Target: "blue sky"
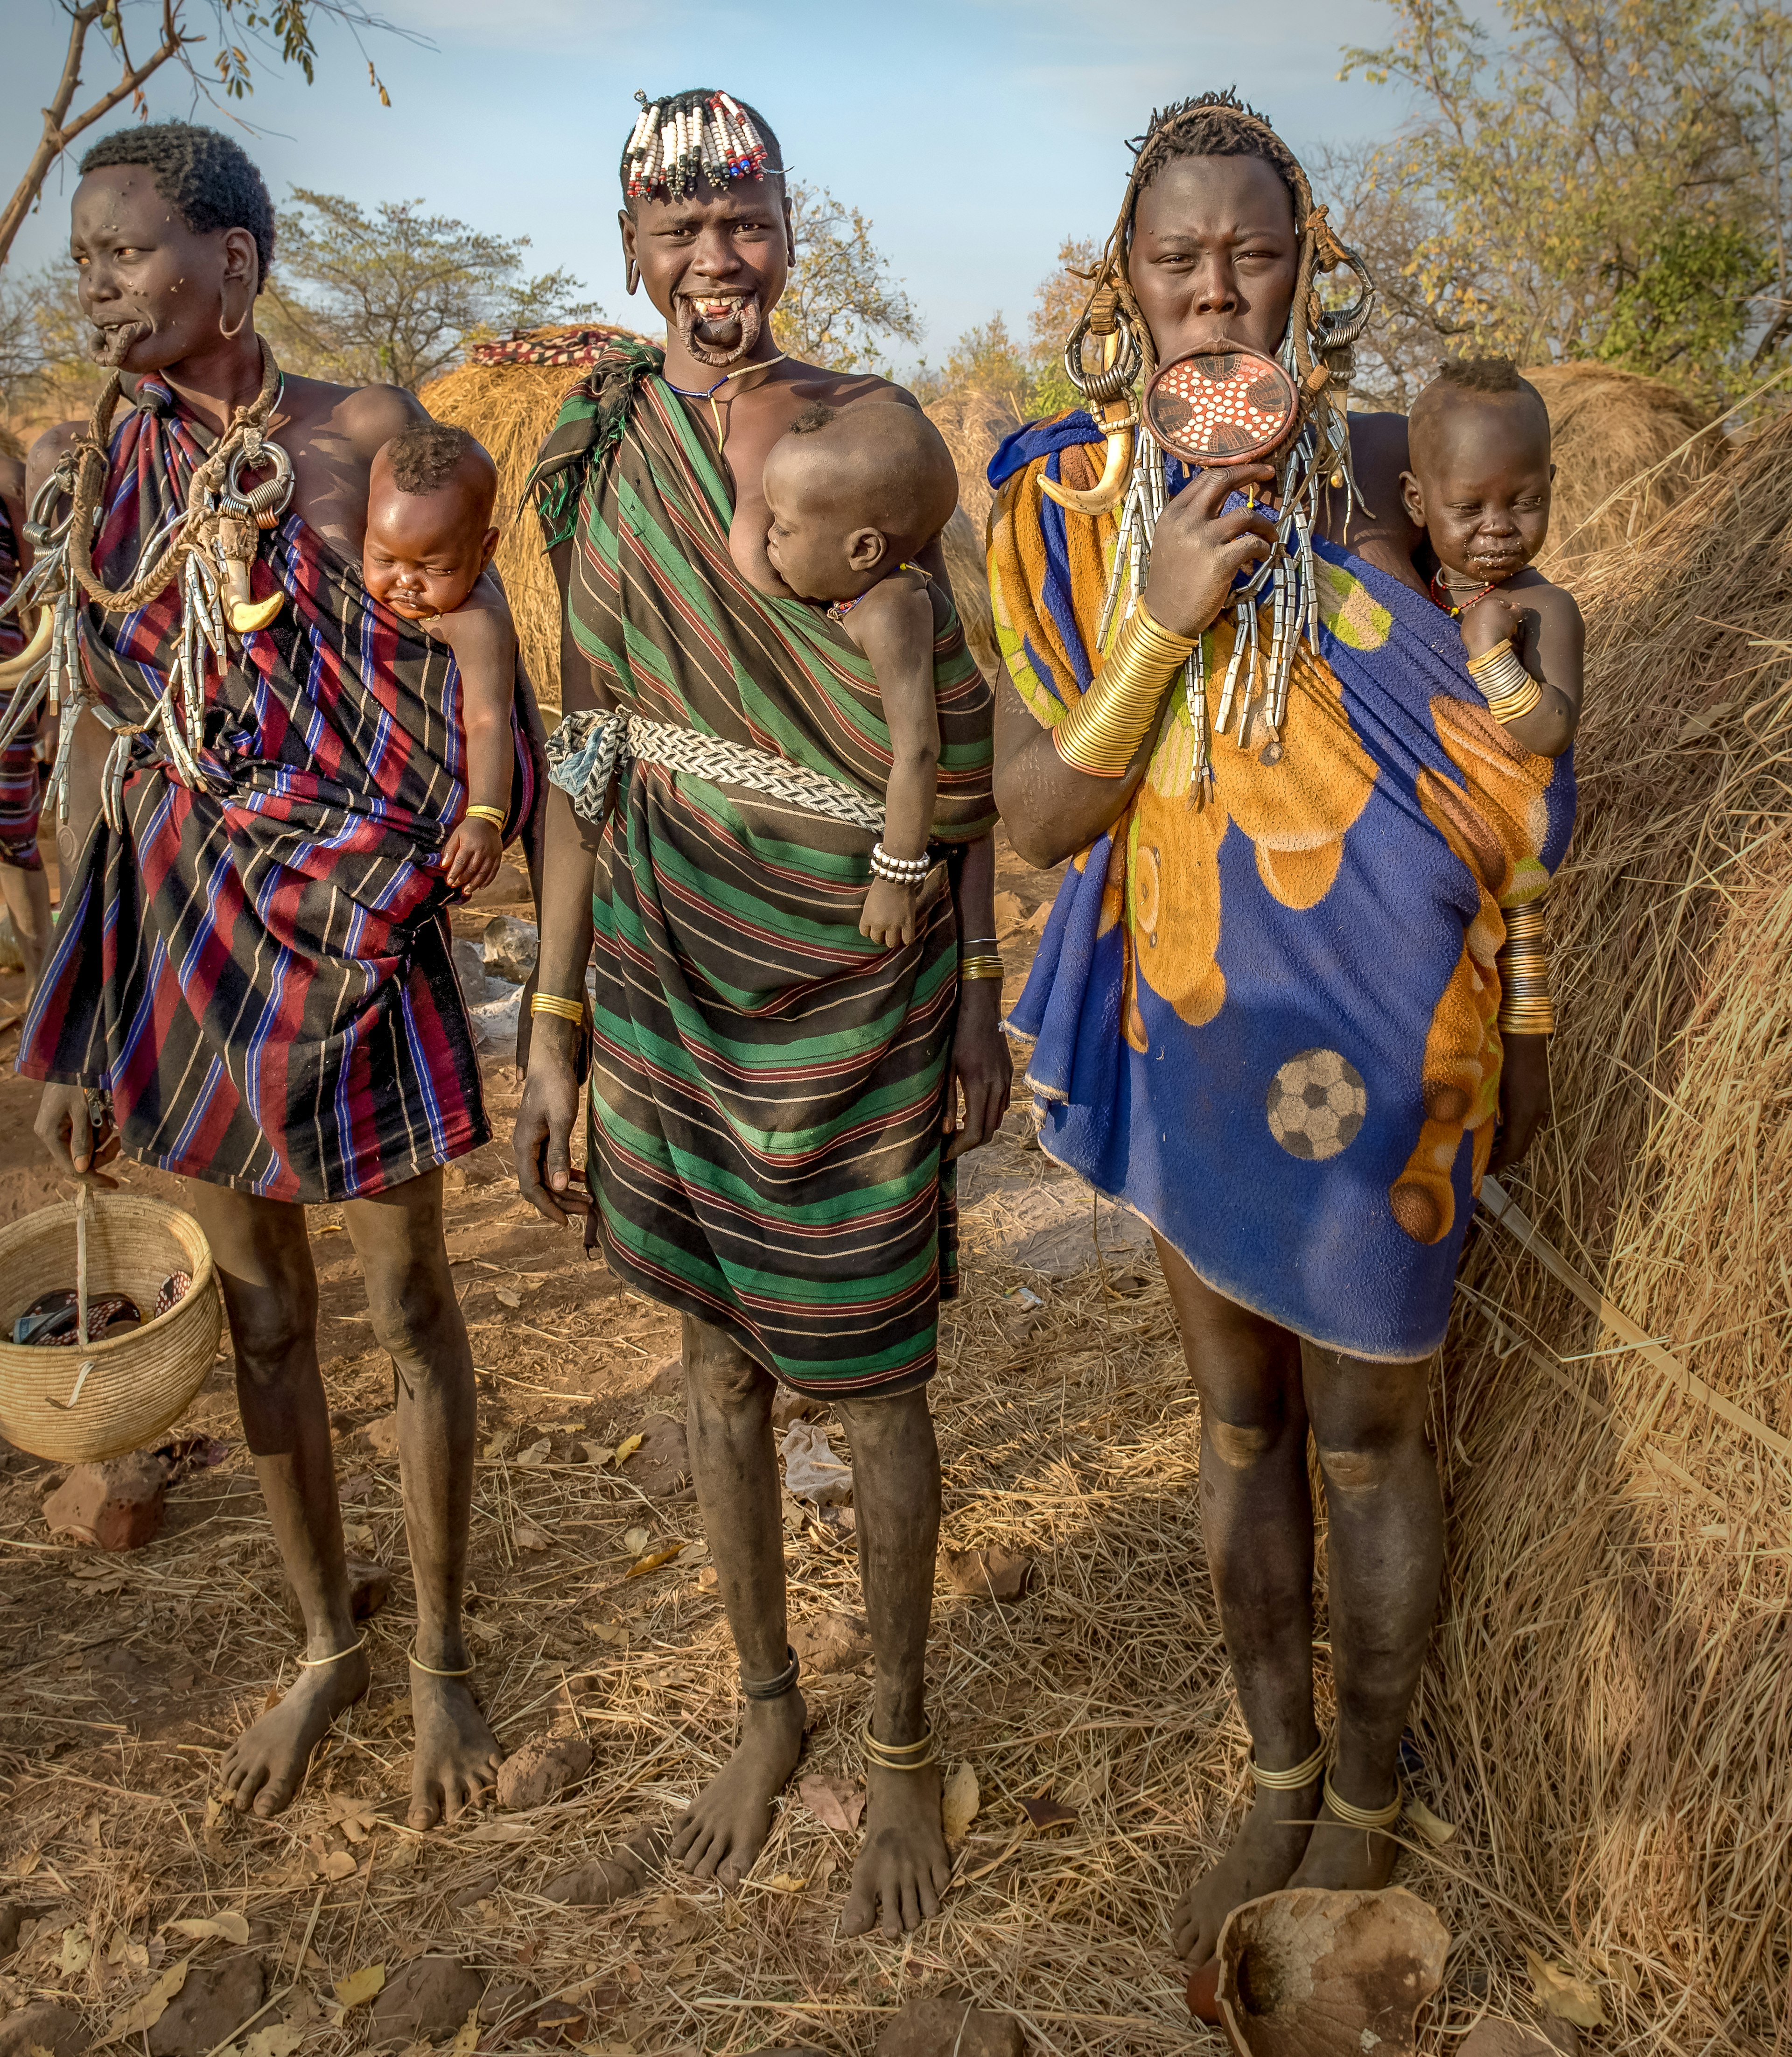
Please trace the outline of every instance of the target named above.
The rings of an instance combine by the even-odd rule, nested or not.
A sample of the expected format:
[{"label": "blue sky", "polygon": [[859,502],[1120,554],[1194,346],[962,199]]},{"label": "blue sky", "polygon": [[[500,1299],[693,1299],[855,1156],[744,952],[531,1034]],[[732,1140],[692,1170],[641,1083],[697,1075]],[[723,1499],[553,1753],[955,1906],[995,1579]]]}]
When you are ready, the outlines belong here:
[{"label": "blue sky", "polygon": [[[760,105],[777,128],[794,175],[823,184],[872,218],[875,238],[926,321],[925,352],[942,357],[960,331],[999,308],[1023,333],[1032,292],[1064,236],[1106,232],[1129,163],[1122,140],[1141,128],[1153,104],[1234,81],[1299,149],[1388,132],[1401,111],[1390,89],[1337,81],[1341,46],[1384,39],[1391,17],[1379,0],[1281,0],[1276,6],[1129,0],[924,0],[901,7],[673,0],[621,6],[603,0],[396,0],[387,18],[429,38],[433,49],[379,35],[367,39],[394,103],[381,109],[351,38],[325,30],[314,86],[266,65],[247,114],[259,133],[243,137],[281,203],[295,183],[373,201],[413,197],[494,233],[531,236],[539,268],[568,268],[615,319],[629,318],[615,238],[615,162],[635,111],[632,93],[718,83]],[[65,19],[53,0],[5,0],[6,61],[0,69],[0,166],[10,188],[61,59]],[[26,269],[61,253],[73,172],[61,172],[15,246],[12,266]],[[167,69],[148,90],[155,115],[192,113],[191,85]],[[147,41],[145,0],[126,0],[126,26]],[[206,0],[187,0],[192,27],[212,27]]]}]

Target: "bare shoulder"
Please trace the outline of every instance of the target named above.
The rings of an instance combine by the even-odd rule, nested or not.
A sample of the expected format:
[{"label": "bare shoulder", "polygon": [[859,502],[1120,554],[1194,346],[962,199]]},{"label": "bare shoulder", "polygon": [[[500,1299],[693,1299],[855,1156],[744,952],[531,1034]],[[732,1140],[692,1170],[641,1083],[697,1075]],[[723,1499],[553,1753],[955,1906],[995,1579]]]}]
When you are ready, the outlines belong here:
[{"label": "bare shoulder", "polygon": [[68,420],[54,425],[39,435],[30,448],[26,463],[25,496],[28,502],[33,499],[86,425],[78,421]]},{"label": "bare shoulder", "polygon": [[908,389],[876,374],[841,372],[804,363],[793,366],[792,383],[799,388],[805,399],[843,408],[869,401],[892,402],[920,410],[920,403]]},{"label": "bare shoulder", "polygon": [[369,464],[382,444],[407,428],[430,418],[419,401],[407,390],[389,384],[351,387],[307,379],[288,378],[282,407],[301,434],[327,434]]},{"label": "bare shoulder", "polygon": [[1551,623],[1582,628],[1584,620],[1572,593],[1529,568],[1510,582],[1508,590],[1521,596],[1524,605],[1535,609],[1541,619]]},{"label": "bare shoulder", "polygon": [[24,458],[8,450],[0,449],[0,499],[15,504],[22,501],[25,493],[26,472]]}]

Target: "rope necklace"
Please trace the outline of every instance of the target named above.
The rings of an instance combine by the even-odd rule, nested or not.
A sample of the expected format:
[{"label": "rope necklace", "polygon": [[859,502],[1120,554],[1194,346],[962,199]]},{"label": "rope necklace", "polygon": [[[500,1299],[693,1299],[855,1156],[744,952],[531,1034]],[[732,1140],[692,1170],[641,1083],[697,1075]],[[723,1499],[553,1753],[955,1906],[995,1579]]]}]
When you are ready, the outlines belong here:
[{"label": "rope necklace", "polygon": [[685,389],[666,381],[670,389],[681,397],[708,401],[711,407],[719,454],[725,446],[726,432],[715,395],[732,380],[753,371],[765,369],[786,359],[788,354],[781,352],[771,358],[746,363],[725,374],[708,389]]}]

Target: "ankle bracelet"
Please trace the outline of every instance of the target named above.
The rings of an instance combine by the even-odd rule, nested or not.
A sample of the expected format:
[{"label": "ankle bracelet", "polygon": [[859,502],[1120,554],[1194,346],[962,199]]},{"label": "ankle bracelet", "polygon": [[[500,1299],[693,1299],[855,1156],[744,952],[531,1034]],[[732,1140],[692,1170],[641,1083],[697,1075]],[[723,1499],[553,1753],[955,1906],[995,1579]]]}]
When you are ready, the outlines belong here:
[{"label": "ankle bracelet", "polygon": [[370,1631],[364,1631],[356,1643],[322,1658],[299,1657],[296,1661],[301,1668],[324,1668],[365,1648],[370,1640]]},{"label": "ankle bracelet", "polygon": [[906,1745],[885,1745],[875,1738],[868,1716],[862,1726],[860,1739],[868,1762],[877,1768],[896,1772],[918,1772],[937,1762],[936,1734],[930,1723],[918,1742]]},{"label": "ankle bracelet", "polygon": [[740,1679],[741,1691],[750,1701],[769,1701],[785,1696],[796,1686],[800,1673],[800,1660],[793,1647],[787,1644],[788,1663],[785,1668],[769,1680],[749,1680],[743,1674]]},{"label": "ankle bracelet", "polygon": [[456,1669],[445,1669],[431,1667],[425,1663],[416,1655],[414,1644],[407,1652],[408,1662],[412,1667],[429,1676],[451,1678],[464,1678],[471,1675],[477,1667],[472,1664]]},{"label": "ankle bracelet", "polygon": [[1386,1831],[1398,1820],[1404,1804],[1397,1786],[1394,1798],[1380,1808],[1361,1809],[1339,1796],[1327,1771],[1323,1782],[1323,1802],[1339,1821],[1347,1827],[1368,1831]]},{"label": "ankle bracelet", "polygon": [[1329,1748],[1323,1738],[1308,1757],[1289,1769],[1272,1770],[1259,1767],[1253,1757],[1248,1761],[1247,1769],[1254,1786],[1260,1789],[1276,1791],[1297,1791],[1311,1784],[1325,1769]]}]

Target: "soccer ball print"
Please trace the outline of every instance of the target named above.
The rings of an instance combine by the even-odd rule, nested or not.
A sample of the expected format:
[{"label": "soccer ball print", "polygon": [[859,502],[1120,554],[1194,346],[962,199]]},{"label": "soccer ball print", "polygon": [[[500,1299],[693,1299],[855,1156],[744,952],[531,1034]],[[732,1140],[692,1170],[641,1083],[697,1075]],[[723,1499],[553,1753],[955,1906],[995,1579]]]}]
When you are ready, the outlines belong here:
[{"label": "soccer ball print", "polygon": [[1265,1104],[1268,1124],[1276,1141],[1292,1156],[1307,1161],[1323,1161],[1340,1154],[1355,1139],[1367,1112],[1367,1092],[1361,1075],[1338,1051],[1315,1047],[1296,1055],[1280,1068],[1271,1084]]}]

